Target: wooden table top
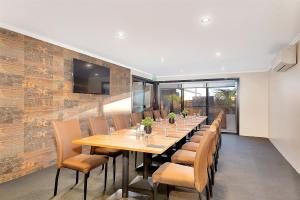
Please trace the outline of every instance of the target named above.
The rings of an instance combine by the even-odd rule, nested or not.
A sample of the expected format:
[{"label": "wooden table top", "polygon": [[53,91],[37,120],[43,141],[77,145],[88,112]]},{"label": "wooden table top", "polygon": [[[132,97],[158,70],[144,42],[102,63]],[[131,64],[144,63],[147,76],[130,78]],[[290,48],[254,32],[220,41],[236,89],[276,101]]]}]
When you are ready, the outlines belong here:
[{"label": "wooden table top", "polygon": [[[144,134],[145,136],[140,135],[142,134],[137,135],[135,128],[128,129],[124,129],[116,131],[109,135],[107,134],[101,134],[80,139],[72,141],[73,143],[82,145],[102,147],[124,150],[140,152],[156,154],[161,154],[184,137],[198,125],[202,123],[206,120],[207,116],[201,116],[196,118],[178,119],[176,120],[176,124],[169,124],[165,121],[159,123],[155,122],[151,134]],[[166,128],[167,130],[167,136],[166,133]]]}]

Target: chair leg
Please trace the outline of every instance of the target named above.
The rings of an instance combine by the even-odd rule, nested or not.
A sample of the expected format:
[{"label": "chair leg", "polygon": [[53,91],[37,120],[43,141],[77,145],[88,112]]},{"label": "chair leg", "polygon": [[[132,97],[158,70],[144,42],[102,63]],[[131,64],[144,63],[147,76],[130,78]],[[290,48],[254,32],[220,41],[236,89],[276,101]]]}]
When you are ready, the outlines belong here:
[{"label": "chair leg", "polygon": [[153,200],[157,200],[157,193],[158,183],[153,183]]},{"label": "chair leg", "polygon": [[169,199],[170,190],[170,186],[168,184],[167,186],[167,199]]},{"label": "chair leg", "polygon": [[78,184],[79,175],[79,171],[76,171],[76,184]]},{"label": "chair leg", "polygon": [[215,168],[215,172],[217,172],[218,168],[217,170],[218,160],[218,152],[217,150],[215,157],[215,162],[214,166]]},{"label": "chair leg", "polygon": [[89,173],[87,173],[86,175],[85,173],[84,180],[84,200],[86,200],[87,190],[87,181],[89,177]]},{"label": "chair leg", "polygon": [[104,169],[104,165],[102,165],[102,172]]},{"label": "chair leg", "polygon": [[137,168],[137,152],[135,152],[135,168]]},{"label": "chair leg", "polygon": [[56,196],[57,195],[58,181],[60,173],[60,168],[58,168],[56,174],[55,183],[54,192],[54,196]]},{"label": "chair leg", "polygon": [[199,200],[202,200],[202,197],[200,192],[198,192],[198,194]]},{"label": "chair leg", "polygon": [[210,197],[208,185],[207,184],[205,188],[206,190],[206,200],[210,200]]},{"label": "chair leg", "polygon": [[214,163],[210,168],[212,179],[212,185],[214,185],[215,174],[214,169]]},{"label": "chair leg", "polygon": [[116,157],[114,157],[113,160],[113,183],[115,183],[116,171]]},{"label": "chair leg", "polygon": [[104,192],[106,190],[107,178],[108,163],[106,163],[105,166],[105,175],[104,186],[104,190],[103,190]]},{"label": "chair leg", "polygon": [[208,183],[210,196],[213,197],[212,185],[212,181],[211,174],[209,172],[209,168],[207,169],[208,177]]}]

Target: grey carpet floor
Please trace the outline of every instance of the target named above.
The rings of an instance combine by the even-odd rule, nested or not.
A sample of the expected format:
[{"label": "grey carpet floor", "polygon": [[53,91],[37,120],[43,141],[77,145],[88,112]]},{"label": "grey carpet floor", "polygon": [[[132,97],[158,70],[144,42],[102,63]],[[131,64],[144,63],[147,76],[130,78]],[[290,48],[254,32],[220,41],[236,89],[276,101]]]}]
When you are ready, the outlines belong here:
[{"label": "grey carpet floor", "polygon": [[[213,200],[281,200],[285,199],[292,200],[300,200],[300,175],[296,172],[267,139],[242,137],[231,135],[224,135],[219,164],[219,169],[216,175],[215,185],[213,189],[214,193]],[[52,198],[55,173],[55,167],[51,167],[6,183],[0,184],[0,200],[46,200],[50,199],[57,200],[79,200],[83,199],[83,175],[80,176],[80,183],[74,187],[75,179],[75,172],[68,170],[62,170],[61,176],[59,182],[58,197]],[[93,171],[89,179],[88,186],[88,200],[119,199],[120,193],[113,195],[121,186],[121,181],[122,157],[117,158],[117,180],[114,185],[112,181],[112,164],[110,160],[109,167],[107,189],[105,193],[102,192],[104,176],[100,168]],[[170,195],[170,199],[197,199],[197,194],[193,191],[180,188],[176,188]],[[130,164],[130,179],[134,178],[137,174],[134,169],[134,162],[133,155],[131,155]],[[159,188],[159,199],[167,199],[164,185]],[[137,195],[136,199],[145,199],[144,197]]]}]

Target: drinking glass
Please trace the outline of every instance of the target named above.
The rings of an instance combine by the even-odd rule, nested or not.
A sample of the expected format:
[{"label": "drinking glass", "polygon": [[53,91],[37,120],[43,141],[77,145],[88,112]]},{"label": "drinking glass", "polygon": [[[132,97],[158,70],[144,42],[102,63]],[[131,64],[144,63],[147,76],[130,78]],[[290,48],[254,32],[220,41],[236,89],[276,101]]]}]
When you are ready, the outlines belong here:
[{"label": "drinking glass", "polygon": [[110,126],[109,129],[109,135],[112,135],[115,130],[113,126]]}]

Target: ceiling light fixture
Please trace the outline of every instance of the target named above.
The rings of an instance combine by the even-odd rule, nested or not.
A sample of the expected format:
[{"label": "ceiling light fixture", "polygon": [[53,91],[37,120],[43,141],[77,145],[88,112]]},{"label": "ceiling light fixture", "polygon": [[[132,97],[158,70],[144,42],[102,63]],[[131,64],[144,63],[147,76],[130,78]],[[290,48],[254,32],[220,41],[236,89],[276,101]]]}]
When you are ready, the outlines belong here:
[{"label": "ceiling light fixture", "polygon": [[217,52],[214,54],[218,57],[222,56],[221,55],[221,52]]},{"label": "ceiling light fixture", "polygon": [[206,16],[202,17],[201,16],[200,22],[202,25],[206,25],[211,23],[211,21],[210,17]]},{"label": "ceiling light fixture", "polygon": [[116,34],[116,36],[117,38],[122,40],[126,38],[127,36],[127,34],[126,33],[122,31],[118,31]]},{"label": "ceiling light fixture", "polygon": [[161,57],[160,61],[162,62],[160,63],[164,63],[165,61],[164,57]]}]

